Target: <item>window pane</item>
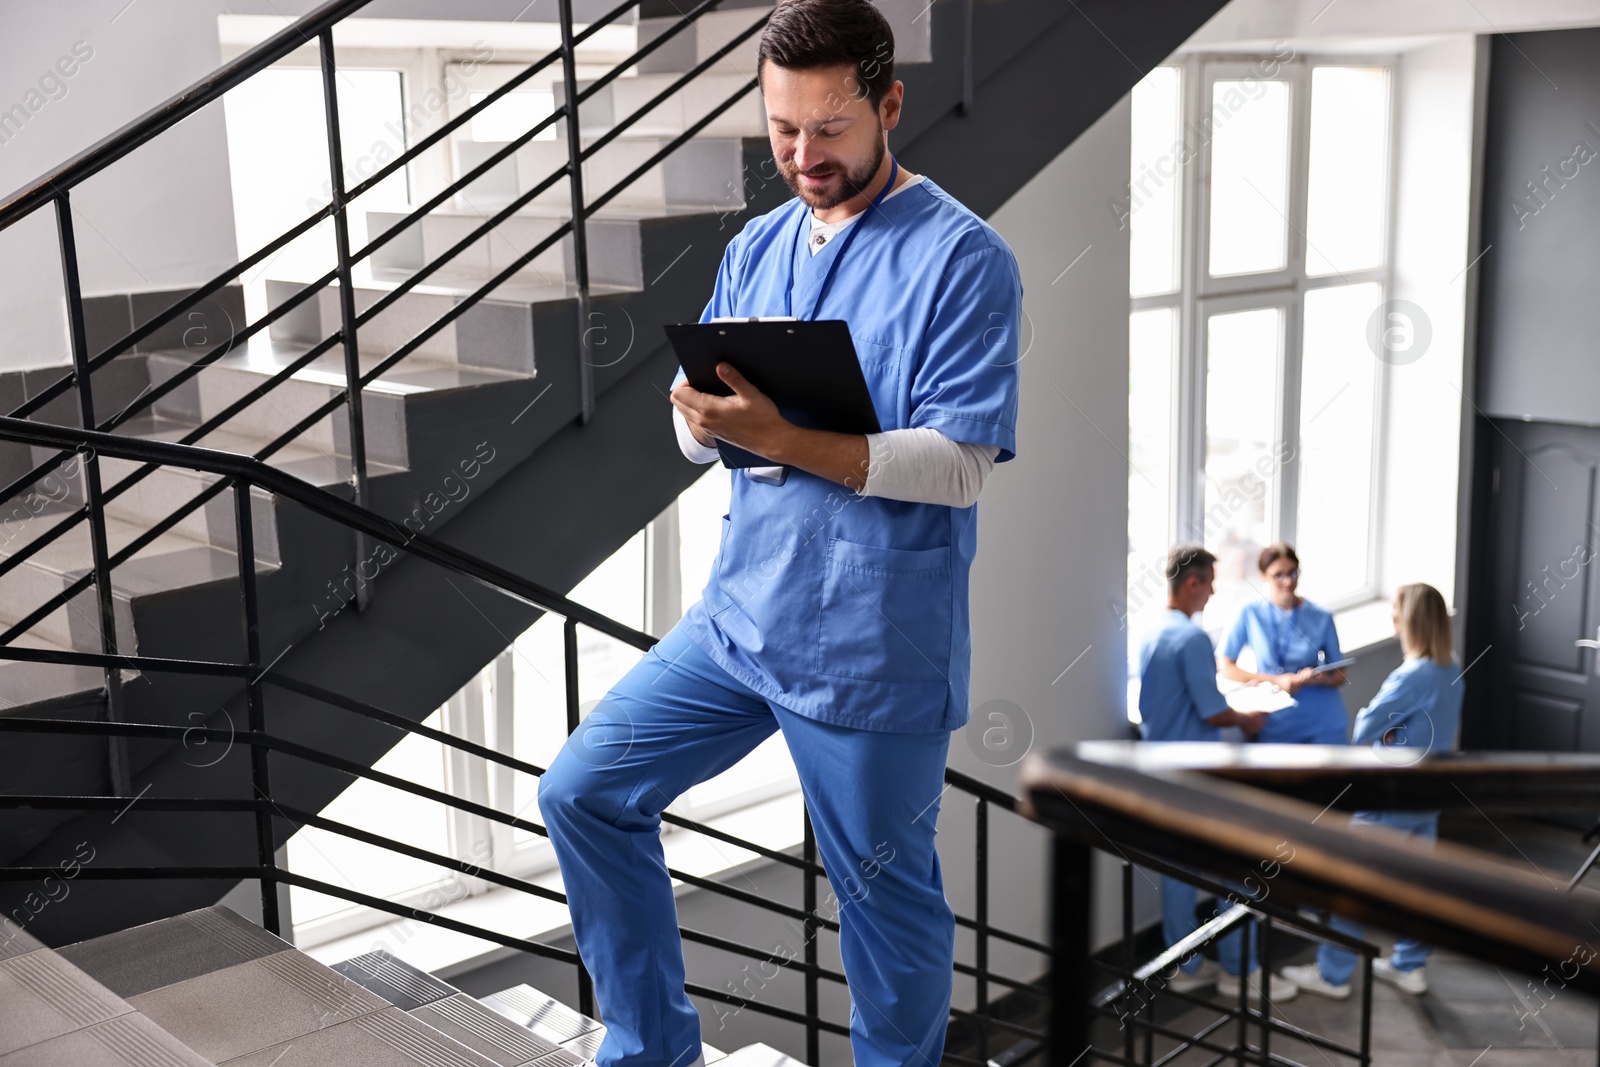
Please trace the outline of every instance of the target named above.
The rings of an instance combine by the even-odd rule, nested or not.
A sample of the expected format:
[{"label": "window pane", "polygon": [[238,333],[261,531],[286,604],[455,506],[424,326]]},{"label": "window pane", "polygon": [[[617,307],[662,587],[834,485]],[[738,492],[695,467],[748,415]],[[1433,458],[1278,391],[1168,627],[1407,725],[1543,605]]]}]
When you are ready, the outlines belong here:
[{"label": "window pane", "polygon": [[1219,557],[1214,596],[1204,615],[1207,629],[1215,631],[1228,624],[1243,604],[1259,595],[1255,564],[1260,549],[1273,540],[1273,514],[1280,459],[1277,425],[1280,356],[1284,317],[1281,308],[1265,308],[1213,315],[1207,321],[1206,442],[1203,536],[1199,539]]},{"label": "window pane", "polygon": [[1382,263],[1385,226],[1388,123],[1388,74],[1384,68],[1318,67],[1312,73],[1311,126],[1307,229],[1306,269],[1309,274],[1320,275],[1376,267]]},{"label": "window pane", "polygon": [[1129,320],[1129,423],[1127,616],[1126,621],[1131,650],[1136,649],[1137,639],[1166,608],[1164,566],[1171,533],[1170,505],[1174,351],[1176,343],[1176,314],[1173,308],[1158,308],[1132,313]]},{"label": "window pane", "polygon": [[1329,601],[1359,591],[1367,585],[1375,390],[1377,363],[1365,340],[1367,320],[1382,300],[1381,286],[1375,283],[1310,290],[1305,297],[1300,436],[1297,548],[1304,563],[1303,592],[1308,596]]},{"label": "window pane", "polygon": [[[496,142],[510,141],[524,134],[538,122],[551,114],[554,109],[552,92],[511,92],[474,117],[469,124],[470,137],[473,141]],[[539,140],[553,140],[557,137],[554,123],[534,137]],[[469,106],[474,106],[482,102],[489,94],[485,92],[472,92],[469,96]]]},{"label": "window pane", "polygon": [[1218,81],[1213,84],[1212,123],[1209,272],[1215,276],[1283,269],[1286,265],[1290,92],[1288,83],[1281,81]]},{"label": "window pane", "polygon": [[[446,880],[451,870],[309,826],[298,831],[287,843],[289,868],[296,873],[376,896],[392,897]],[[325,817],[429,851],[449,855],[448,809],[436,802],[368,780],[358,780],[346,789],[321,812]],[[408,735],[373,765],[374,769],[435,790],[446,790],[444,745],[419,735]],[[291,910],[296,926],[359,906],[345,900],[291,886]],[[439,730],[442,716],[438,711],[424,721],[426,725]]]},{"label": "window pane", "polygon": [[1180,124],[1181,72],[1175,67],[1156,67],[1135,86],[1132,95],[1132,128],[1129,193],[1126,207],[1130,229],[1130,293],[1134,296],[1170,292],[1178,286],[1177,262],[1180,178]]}]

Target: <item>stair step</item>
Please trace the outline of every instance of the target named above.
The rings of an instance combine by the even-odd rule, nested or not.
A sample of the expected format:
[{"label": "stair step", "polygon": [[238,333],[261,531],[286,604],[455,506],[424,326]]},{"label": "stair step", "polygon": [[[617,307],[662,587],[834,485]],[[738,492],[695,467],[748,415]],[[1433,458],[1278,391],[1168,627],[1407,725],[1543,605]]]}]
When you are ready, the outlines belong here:
[{"label": "stair step", "polygon": [[291,946],[222,905],[107,934],[59,949],[61,955],[121,997],[132,998],[153,990],[288,950]]},{"label": "stair step", "polygon": [[[550,285],[520,279],[504,284],[429,337],[396,368],[398,374],[408,373],[400,368],[444,364],[466,369],[498,369],[525,377],[533,377],[535,364],[530,309],[539,304],[573,304],[578,291],[558,279]],[[408,343],[485,281],[445,273],[413,288],[358,330],[362,358],[387,356]],[[272,341],[304,345],[316,344],[339,329],[342,321],[337,284],[330,285],[272,324],[268,331]],[[358,314],[392,292],[403,278],[390,270],[388,276],[379,276],[364,267],[353,277],[354,303]],[[269,279],[266,284],[269,306],[276,307],[306,284],[299,280]]]},{"label": "stair step", "polygon": [[380,949],[333,965],[333,969],[406,1011],[413,1011],[427,1004],[460,994],[459,990],[384,950]]},{"label": "stair step", "polygon": [[496,1062],[449,1038],[397,1008],[386,1007],[220,1062],[220,1067],[326,1067],[334,1064],[367,1067],[497,1067]]},{"label": "stair step", "polygon": [[[770,5],[765,8],[753,7],[705,12],[690,26],[680,31],[638,65],[640,74],[683,72],[692,69],[747,29],[770,9]],[[708,73],[741,75],[746,78],[755,76],[760,35],[758,31],[709,68]],[[680,20],[676,17],[649,17],[638,21],[638,44],[642,47],[662,35]]]},{"label": "stair step", "polygon": [[[168,531],[111,572],[119,649],[130,653],[137,648],[132,625],[132,599],[199,585],[237,581],[238,565],[236,555],[175,531]],[[19,621],[92,569],[91,534],[88,522],[80,522],[0,578],[0,629]],[[30,629],[29,633],[57,646],[90,651],[101,651],[99,609],[92,585]],[[109,552],[118,552],[147,530],[146,524],[106,515],[105,522]],[[23,547],[48,530],[57,520],[35,517],[17,525],[16,548]],[[269,573],[275,566],[257,560],[257,574]]]},{"label": "stair step", "polygon": [[148,1067],[213,1067],[211,1061],[204,1059],[140,1013],[134,1012],[38,1043],[10,1055],[0,1055],[0,1067]]},{"label": "stair step", "polygon": [[[705,73],[672,94],[626,130],[629,137],[674,137],[684,132],[742,87],[755,75],[751,73]],[[616,78],[579,107],[583,137],[601,135],[672,85],[682,75],[675,73],[656,73]],[[751,90],[699,132],[709,138],[765,137],[767,132],[764,107],[758,90]],[[554,87],[556,106],[564,102],[564,87],[558,83]],[[579,81],[580,93],[595,82]]]},{"label": "stair step", "polygon": [[[743,207],[742,186],[743,144],[741,139],[702,136],[691,139],[620,192],[593,219],[603,220],[616,213],[630,211],[658,213],[687,208],[715,211],[734,210]],[[459,208],[482,210],[485,214],[534,188],[569,162],[567,140],[535,140],[526,144],[464,189],[457,199]],[[583,181],[586,199],[592,203],[665,147],[671,137],[636,135],[632,128],[597,152],[583,164]],[[467,173],[504,147],[504,142],[455,141],[454,148],[458,175]],[[571,204],[569,184],[564,178],[555,182],[522,210],[544,208],[569,216]],[[585,148],[596,140],[592,136],[584,139]],[[382,231],[368,227],[371,235]]]},{"label": "stair step", "polygon": [[525,983],[483,998],[482,1003],[531,1031],[537,1036],[553,1044],[559,1045],[598,1028],[599,1022],[584,1015]]},{"label": "stair step", "polygon": [[0,1047],[0,1056],[130,1014],[134,1009],[131,1005],[52,950],[41,947],[0,961]]},{"label": "stair step", "polygon": [[[437,211],[423,217],[372,256],[373,269],[415,272],[441,255],[486,222],[486,211],[472,209]],[[451,276],[484,279],[500,272],[556,230],[565,219],[519,214],[510,216],[450,260],[444,268]],[[590,280],[594,283],[634,289],[642,288],[638,222],[629,220],[596,218],[587,222],[586,239]],[[570,234],[519,269],[512,277],[539,285],[575,281],[572,241]],[[370,232],[383,232],[406,216],[404,212],[370,211],[367,215]]]},{"label": "stair step", "polygon": [[514,1022],[470,997],[458,993],[412,1010],[412,1014],[419,1020],[469,1047],[501,1067],[518,1067],[537,1063],[541,1067],[573,1067],[584,1062],[584,1058],[564,1053],[556,1043]]},{"label": "stair step", "polygon": [[764,1043],[755,1043],[741,1048],[729,1053],[719,1061],[721,1067],[805,1067],[803,1061],[791,1057]]}]

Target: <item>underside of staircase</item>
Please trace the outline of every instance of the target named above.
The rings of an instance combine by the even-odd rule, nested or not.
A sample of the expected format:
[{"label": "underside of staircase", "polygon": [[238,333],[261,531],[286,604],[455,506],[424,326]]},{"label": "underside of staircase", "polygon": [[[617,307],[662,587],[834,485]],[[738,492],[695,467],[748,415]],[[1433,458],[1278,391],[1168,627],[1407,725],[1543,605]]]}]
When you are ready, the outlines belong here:
[{"label": "underside of staircase", "polygon": [[[567,591],[664,509],[702,472],[678,455],[664,395],[676,367],[660,326],[699,318],[726,243],[746,220],[790,198],[774,174],[759,95],[752,92],[589,221],[590,315],[580,331],[570,238],[553,246],[363,391],[371,509],[409,530],[438,538],[556,590]],[[899,66],[908,104],[890,144],[905,167],[928,175],[982,216],[993,212],[1219,8],[1219,4],[948,0],[909,8],[928,60]],[[421,722],[539,617],[537,610],[417,560],[397,559],[295,505],[254,494],[263,658],[275,670]],[[228,287],[93,376],[98,419],[108,419],[204,353],[228,353],[117,432],[177,441],[340,326],[336,284],[282,317],[267,334],[235,346],[231,337],[246,320],[240,291]],[[236,661],[243,659],[231,495],[221,493],[113,574],[118,649],[128,654]],[[90,839],[107,865],[254,865],[254,821],[248,814],[175,817],[134,804],[119,814],[0,810],[0,863],[49,867]],[[359,330],[361,365],[370,368],[570,216],[566,183],[557,183]],[[567,159],[567,143],[535,140],[381,250],[351,277],[358,314]],[[76,882],[69,904],[42,910],[28,928],[47,943],[60,945],[213,904],[232,886],[223,879]],[[590,195],[605,190],[754,74],[754,37],[596,155],[583,175]],[[591,140],[761,15],[759,4],[717,12],[581,107],[582,138]],[[127,751],[135,795],[250,797],[248,751],[134,741]],[[104,741],[14,734],[0,754],[0,792],[107,794]],[[237,679],[127,676],[121,717],[132,722],[227,728],[247,721]],[[399,732],[268,684],[267,732],[369,766],[399,740]],[[337,347],[198,444],[251,455],[345,383]],[[92,719],[106,714],[102,672],[80,667],[0,663],[0,714]],[[7,629],[89,569],[87,526],[81,526],[0,579],[0,630]],[[216,480],[214,476],[163,468],[107,506],[107,534],[113,552]],[[350,435],[343,407],[267,462],[349,498]],[[0,553],[14,553],[83,501],[82,460],[73,458],[15,502]],[[351,779],[329,768],[273,757],[273,797],[286,806],[319,812]],[[91,587],[15,643],[100,652],[98,609]],[[93,352],[151,318],[178,294],[113,294],[86,302]],[[8,412],[61,375],[56,368],[0,376],[0,406]],[[638,32],[641,44],[665,29],[683,2],[648,0]],[[47,455],[0,444],[0,480],[9,481]],[[76,401],[69,393],[33,418],[77,426]],[[580,360],[587,357],[594,377],[594,417],[581,421]],[[451,148],[462,172],[499,146],[463,141]],[[0,912],[12,914],[30,888],[0,881]],[[267,299],[275,307],[308,279],[272,278]],[[136,465],[104,458],[101,478],[110,487]],[[372,210],[366,220],[375,235],[401,216]],[[280,844],[297,828],[282,818],[274,826]]]}]

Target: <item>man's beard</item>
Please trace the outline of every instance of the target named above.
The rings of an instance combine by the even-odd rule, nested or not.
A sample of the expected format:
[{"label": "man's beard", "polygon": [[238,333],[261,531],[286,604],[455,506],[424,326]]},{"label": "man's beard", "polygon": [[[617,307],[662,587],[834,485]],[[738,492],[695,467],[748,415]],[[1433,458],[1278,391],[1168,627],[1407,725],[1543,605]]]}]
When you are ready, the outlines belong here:
[{"label": "man's beard", "polygon": [[792,162],[778,164],[781,175],[796,196],[814,210],[828,210],[862,194],[871,183],[886,156],[886,147],[881,132],[874,139],[875,149],[870,159],[859,167],[849,171],[841,171],[833,167],[826,173],[843,177],[835,187],[825,191],[815,191],[805,188],[801,181],[799,168]]}]

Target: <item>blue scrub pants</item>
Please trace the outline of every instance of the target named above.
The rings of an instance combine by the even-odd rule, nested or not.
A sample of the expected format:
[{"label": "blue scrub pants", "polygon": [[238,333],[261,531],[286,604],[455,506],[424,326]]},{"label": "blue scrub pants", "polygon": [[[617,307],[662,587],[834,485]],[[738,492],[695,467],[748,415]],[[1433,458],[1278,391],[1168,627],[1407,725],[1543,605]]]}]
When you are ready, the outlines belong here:
[{"label": "blue scrub pants", "polygon": [[1306,686],[1295,695],[1297,705],[1267,716],[1257,740],[1262,743],[1318,744],[1347,745],[1350,739],[1350,721],[1338,689],[1324,686]]},{"label": "blue scrub pants", "polygon": [[[1384,825],[1399,829],[1430,843],[1437,839],[1438,813],[1421,812],[1372,812],[1355,814],[1352,825]],[[1323,980],[1341,986],[1350,981],[1358,960],[1357,953],[1328,945],[1321,945],[1318,954],[1318,964]],[[1412,938],[1397,937],[1391,960],[1398,971],[1411,971],[1424,966],[1431,952],[1431,946]],[[1332,914],[1328,924],[1335,929],[1358,938],[1364,935],[1364,924]]]},{"label": "blue scrub pants", "polygon": [[[1197,929],[1200,924],[1196,918],[1198,888],[1170,876],[1161,876],[1161,896],[1163,920],[1163,933],[1167,945],[1171,946]],[[1241,941],[1247,935],[1251,938],[1246,950],[1248,962],[1245,973],[1256,970],[1257,966],[1254,939],[1254,923],[1248,921],[1216,940],[1219,961],[1226,973],[1236,976],[1240,974]],[[1203,964],[1203,956],[1198,952],[1180,966],[1184,973],[1195,974]]]},{"label": "blue scrub pants", "polygon": [[[819,906],[817,918],[839,921],[841,954],[850,989],[852,1045],[856,1067],[885,1067],[940,1062],[952,993],[955,918],[944,897],[934,839],[950,732],[908,734],[861,731],[818,722],[774,705],[727,674],[686,636],[679,626],[647,653],[575,732],[539,783],[539,806],[563,873],[575,938],[593,980],[607,1034],[597,1054],[598,1067],[689,1067],[701,1053],[700,1017],[684,991],[685,972],[673,893],[659,837],[661,811],[683,791],[727,769],[780,728],[794,760],[834,899]],[[800,958],[817,925],[789,922],[778,953]],[[759,1000],[756,978],[732,991]]]}]

